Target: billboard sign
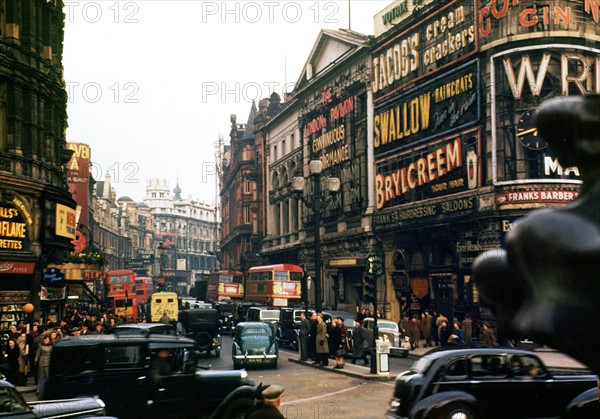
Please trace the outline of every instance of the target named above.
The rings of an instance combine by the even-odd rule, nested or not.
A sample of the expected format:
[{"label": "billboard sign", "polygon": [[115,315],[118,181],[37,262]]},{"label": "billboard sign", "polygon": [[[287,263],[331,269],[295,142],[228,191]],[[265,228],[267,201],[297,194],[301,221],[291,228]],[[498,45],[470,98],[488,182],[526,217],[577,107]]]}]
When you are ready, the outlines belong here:
[{"label": "billboard sign", "polygon": [[374,102],[384,100],[394,93],[424,77],[429,76],[462,60],[476,53],[478,49],[478,40],[475,25],[475,8],[474,1],[466,1],[454,0],[436,10],[417,23],[403,31],[382,45],[375,48],[371,56],[372,78],[372,88],[374,96]]},{"label": "billboard sign", "polygon": [[74,255],[83,252],[89,243],[89,193],[90,161],[91,157],[91,149],[88,144],[78,143],[67,143],[67,149],[72,150],[73,154],[71,159],[67,165],[67,179],[69,190],[77,204],[76,213],[76,218],[77,230],[73,242],[75,246]]},{"label": "billboard sign", "polygon": [[386,155],[392,152],[408,148],[434,136],[439,136],[477,124],[480,119],[479,68],[479,61],[475,60],[441,76],[436,78],[391,100],[384,103],[375,110],[374,119],[374,153],[376,157]]},{"label": "billboard sign", "polygon": [[377,210],[427,199],[439,197],[476,189],[480,182],[480,134],[478,128],[451,136],[442,138],[437,141],[400,153],[376,163],[375,190]]}]

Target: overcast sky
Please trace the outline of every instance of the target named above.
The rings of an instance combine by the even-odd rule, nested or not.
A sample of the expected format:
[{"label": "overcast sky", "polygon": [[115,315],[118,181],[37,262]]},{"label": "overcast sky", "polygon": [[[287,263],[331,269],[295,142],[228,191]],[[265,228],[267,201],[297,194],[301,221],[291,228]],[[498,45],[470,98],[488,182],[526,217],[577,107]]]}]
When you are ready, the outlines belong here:
[{"label": "overcast sky", "polygon": [[[91,145],[94,179],[102,180],[109,169],[118,197],[128,195],[136,201],[143,200],[147,180],[154,177],[169,179],[171,191],[178,180],[184,196],[210,203],[215,203],[215,145],[220,132],[227,138],[230,114],[237,114],[239,122],[246,122],[253,99],[268,97],[273,90],[281,94],[286,83],[293,87],[321,28],[348,28],[348,0],[200,1],[145,0],[139,1],[67,1],[65,5],[66,22],[63,61],[69,99],[67,141]],[[351,0],[351,29],[366,34],[373,34],[373,16],[393,1]]]}]

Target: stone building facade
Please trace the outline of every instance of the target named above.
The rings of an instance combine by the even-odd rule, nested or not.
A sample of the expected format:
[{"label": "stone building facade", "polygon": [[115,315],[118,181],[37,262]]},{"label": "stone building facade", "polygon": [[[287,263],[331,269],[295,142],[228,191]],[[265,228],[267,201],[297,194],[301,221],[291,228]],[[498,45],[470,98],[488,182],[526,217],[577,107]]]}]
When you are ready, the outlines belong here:
[{"label": "stone building facade", "polygon": [[160,273],[165,280],[165,288],[176,292],[182,296],[188,295],[190,288],[197,285],[197,281],[206,283],[210,271],[216,267],[216,245],[217,229],[216,210],[215,206],[189,198],[184,200],[181,195],[182,189],[177,184],[171,196],[168,181],[163,179],[151,179],[147,182],[146,193],[143,202],[149,209],[154,221],[154,229],[156,248],[160,248],[158,256]]},{"label": "stone building facade", "polygon": [[71,153],[66,150],[65,132],[67,125],[67,98],[63,77],[62,55],[64,24],[63,2],[40,0],[30,1],[4,0],[0,3],[0,280],[0,336],[4,345],[8,326],[26,319],[22,308],[28,303],[33,304],[33,314],[29,317],[39,317],[41,283],[48,265],[61,259],[73,249],[71,242],[75,237],[75,206],[68,189],[65,172]]},{"label": "stone building facade", "polygon": [[[267,231],[260,255],[269,263],[294,263],[303,265],[308,275],[315,279],[315,271],[319,268],[321,275],[321,306],[352,311],[362,304],[362,281],[365,269],[364,262],[369,253],[377,250],[378,245],[370,227],[374,201],[368,183],[372,158],[369,154],[371,138],[369,113],[372,113],[369,77],[370,44],[367,36],[348,30],[321,30],[292,93],[292,98],[278,115],[265,124],[267,189],[266,199]],[[314,202],[314,179],[309,179],[309,164],[310,160],[320,160],[323,166],[322,181],[334,176],[342,182],[338,193],[325,192],[321,198],[323,205],[319,228],[322,266],[315,266],[315,226],[314,209],[310,207]],[[292,192],[292,177],[307,177],[306,189],[301,200]],[[315,297],[311,290],[308,301],[313,305]]]}]

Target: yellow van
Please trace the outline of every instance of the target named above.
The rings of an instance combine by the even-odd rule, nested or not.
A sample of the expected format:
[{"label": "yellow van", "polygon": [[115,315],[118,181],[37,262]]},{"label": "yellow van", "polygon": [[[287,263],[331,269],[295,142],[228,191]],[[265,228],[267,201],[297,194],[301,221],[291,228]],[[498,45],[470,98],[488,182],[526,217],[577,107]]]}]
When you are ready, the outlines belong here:
[{"label": "yellow van", "polygon": [[173,292],[159,292],[151,294],[150,303],[150,321],[154,323],[159,322],[165,313],[168,315],[171,321],[178,321],[179,312],[178,299],[178,295]]}]

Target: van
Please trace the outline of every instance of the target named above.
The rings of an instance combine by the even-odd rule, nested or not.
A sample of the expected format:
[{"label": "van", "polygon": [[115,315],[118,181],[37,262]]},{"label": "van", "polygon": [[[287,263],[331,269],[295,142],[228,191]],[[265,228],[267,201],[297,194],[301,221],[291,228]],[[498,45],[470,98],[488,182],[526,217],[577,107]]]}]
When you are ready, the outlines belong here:
[{"label": "van", "polygon": [[168,315],[171,321],[179,321],[179,304],[178,295],[173,292],[159,292],[157,293],[153,293],[150,298],[150,317],[149,321],[155,323],[159,322],[165,313]]}]

